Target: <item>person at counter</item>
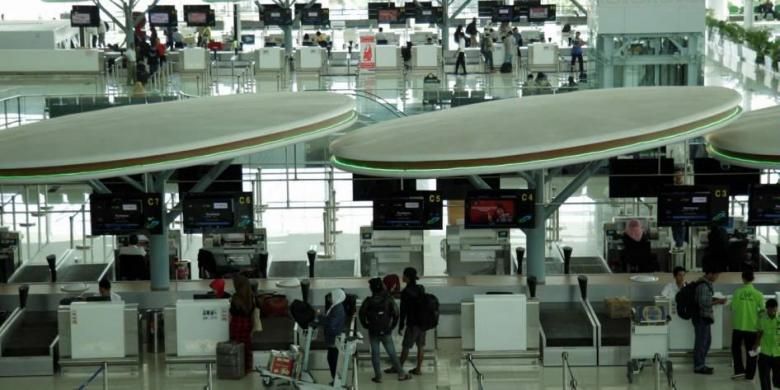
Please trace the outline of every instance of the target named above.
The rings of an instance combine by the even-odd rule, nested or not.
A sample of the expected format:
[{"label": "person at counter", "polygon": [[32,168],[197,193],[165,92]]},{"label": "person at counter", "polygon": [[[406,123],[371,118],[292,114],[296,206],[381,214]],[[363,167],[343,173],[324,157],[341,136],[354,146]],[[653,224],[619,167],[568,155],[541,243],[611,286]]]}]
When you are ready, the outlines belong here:
[{"label": "person at counter", "polygon": [[124,246],[119,248],[119,256],[125,255],[134,256],[146,256],[147,254],[146,250],[143,247],[139,246],[139,236],[135,235],[131,235],[128,239],[128,244]]},{"label": "person at counter", "polygon": [[494,72],[493,51],[493,47],[492,30],[489,28],[485,28],[484,33],[481,38],[481,51],[485,61],[485,67],[487,72]]},{"label": "person at counter", "polygon": [[621,254],[621,266],[625,272],[653,272],[658,268],[653,265],[655,261],[651,250],[651,246],[649,238],[642,228],[640,221],[633,219],[628,222],[622,237],[623,245],[623,250]]},{"label": "person at counter", "polygon": [[382,279],[374,278],[369,281],[369,287],[372,295],[363,301],[359,313],[359,319],[363,327],[368,330],[371,349],[371,359],[374,372],[374,376],[371,380],[375,383],[381,383],[382,373],[380,366],[380,344],[384,346],[393,368],[398,373],[398,381],[404,381],[410,379],[409,375],[404,372],[398,359],[392,337],[393,329],[397,326],[399,318],[399,309],[392,297],[385,288]]},{"label": "person at counter", "polygon": [[[421,329],[418,317],[419,316],[417,308],[421,307],[425,292],[423,288],[416,282],[418,281],[417,270],[412,267],[407,267],[403,273],[403,281],[406,285],[402,292],[401,297],[399,328],[399,334],[403,333],[402,351],[400,359],[401,367],[405,363],[408,357],[410,349],[415,345],[417,349],[417,356],[416,367],[412,370],[408,372],[415,375],[421,375],[421,370],[424,357],[424,349],[426,338],[426,332]],[[384,373],[398,373],[395,368],[386,369]]]},{"label": "person at counter", "polygon": [[375,40],[377,45],[386,45],[388,44],[388,40],[386,36],[383,31],[384,30],[381,26],[378,30],[377,34],[375,36]]},{"label": "person at counter", "polygon": [[673,276],[674,280],[666,285],[660,294],[674,303],[677,293],[686,285],[685,280],[686,270],[682,267],[678,266],[673,269]]},{"label": "person at counter", "polygon": [[105,278],[100,280],[99,285],[99,290],[100,296],[105,297],[109,297],[111,302],[123,302],[123,299],[117,294],[111,291],[112,286],[108,279]]},{"label": "person at counter", "polygon": [[578,62],[580,75],[584,74],[584,70],[583,51],[584,42],[580,35],[579,30],[575,35],[575,36],[572,42],[571,55],[571,72],[574,72],[575,63]]},{"label": "person at counter", "polygon": [[745,351],[749,351],[756,341],[757,335],[756,331],[758,324],[759,315],[764,306],[764,295],[753,286],[754,274],[752,270],[742,272],[743,285],[734,292],[731,303],[732,313],[732,340],[731,349],[733,361],[734,373],[731,379],[741,379],[752,380],[756,372],[757,360],[755,356],[746,355],[747,364],[743,366],[743,345]]},{"label": "person at counter", "polygon": [[230,304],[229,337],[231,341],[244,344],[245,360],[245,364],[246,372],[250,372],[253,368],[252,349],[253,316],[253,312],[257,306],[256,301],[251,289],[251,285],[249,279],[239,274],[233,278],[235,293],[232,297]]},{"label": "person at counter", "polygon": [[720,275],[720,269],[704,268],[705,275],[700,278],[697,282],[696,291],[696,300],[698,308],[691,318],[694,329],[695,338],[694,343],[694,374],[713,375],[714,369],[706,365],[706,357],[710,349],[712,337],[711,332],[711,327],[714,322],[714,313],[713,306],[725,304],[726,298],[715,298],[713,285]]},{"label": "person at counter", "polygon": [[727,269],[728,263],[729,263],[727,255],[729,240],[728,234],[724,228],[716,224],[711,224],[709,232],[707,236],[708,245],[705,251],[702,261],[702,266],[706,268],[707,267],[721,269]]},{"label": "person at counter", "polygon": [[463,71],[463,75],[467,74],[466,70],[465,59],[465,50],[466,46],[465,35],[463,32],[463,26],[459,25],[456,30],[454,37],[457,44],[457,48],[455,70],[455,75],[459,74],[458,73],[458,69],[462,66]]},{"label": "person at counter", "polygon": [[303,35],[302,42],[302,46],[315,46],[315,44],[313,40],[309,34],[307,33]]},{"label": "person at counter", "polygon": [[777,317],[778,301],[773,298],[766,301],[766,311],[761,316],[758,322],[757,331],[757,336],[750,354],[758,356],[758,367],[760,386],[761,390],[771,390],[773,385],[776,388],[780,388],[780,341],[777,336],[780,330],[780,322]]},{"label": "person at counter", "polygon": [[466,33],[469,36],[465,38],[466,40],[467,47],[477,47],[478,41],[477,36],[479,35],[477,27],[477,19],[475,16],[466,28]]},{"label": "person at counter", "polygon": [[173,28],[172,36],[172,40],[173,48],[176,49],[182,49],[185,47],[184,42],[184,38],[180,31],[176,28]]},{"label": "person at counter", "polygon": [[330,295],[331,299],[330,306],[320,321],[324,330],[324,337],[327,348],[327,360],[330,372],[332,378],[335,378],[338,364],[339,350],[335,339],[346,330],[347,320],[347,314],[344,305],[346,298],[346,294],[343,289],[338,288],[331,291]]}]

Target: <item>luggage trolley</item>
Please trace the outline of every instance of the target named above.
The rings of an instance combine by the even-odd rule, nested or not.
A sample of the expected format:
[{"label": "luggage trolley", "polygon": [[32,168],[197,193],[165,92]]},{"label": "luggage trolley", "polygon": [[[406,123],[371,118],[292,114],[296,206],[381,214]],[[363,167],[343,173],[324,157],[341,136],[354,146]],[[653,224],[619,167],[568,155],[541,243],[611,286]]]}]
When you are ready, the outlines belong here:
[{"label": "luggage trolley", "polygon": [[[311,343],[316,334],[318,325],[314,309],[308,304],[300,301],[296,301],[291,305],[290,312],[297,325],[302,329],[302,345],[291,345],[288,351],[272,351],[268,367],[257,366],[255,370],[259,373],[262,379],[262,384],[266,387],[274,387],[278,384],[304,390],[346,389],[348,385],[348,375],[352,358],[356,352],[358,345],[362,343],[362,338],[359,333],[354,336],[339,335],[336,340],[339,351],[339,363],[335,378],[331,385],[317,384],[309,371],[309,362]],[[294,310],[294,305],[304,305],[304,310]]]},{"label": "luggage trolley", "polygon": [[639,308],[632,309],[632,317],[630,347],[630,359],[627,364],[627,377],[629,383],[633,383],[635,376],[641,372],[647,362],[657,363],[663,365],[668,376],[671,377],[672,367],[671,363],[668,359],[668,336],[670,319],[662,307],[655,305],[649,305]]}]

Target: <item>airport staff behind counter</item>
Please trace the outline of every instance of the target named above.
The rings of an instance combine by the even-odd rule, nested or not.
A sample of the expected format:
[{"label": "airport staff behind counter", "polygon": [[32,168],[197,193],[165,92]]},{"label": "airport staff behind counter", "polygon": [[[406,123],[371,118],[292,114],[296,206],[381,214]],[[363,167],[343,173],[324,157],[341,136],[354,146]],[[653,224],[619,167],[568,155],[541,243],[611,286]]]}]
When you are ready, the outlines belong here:
[{"label": "airport staff behind counter", "polygon": [[623,245],[621,256],[620,272],[653,272],[658,269],[657,262],[651,250],[651,244],[647,233],[643,229],[640,222],[635,219],[630,220],[622,237]]}]

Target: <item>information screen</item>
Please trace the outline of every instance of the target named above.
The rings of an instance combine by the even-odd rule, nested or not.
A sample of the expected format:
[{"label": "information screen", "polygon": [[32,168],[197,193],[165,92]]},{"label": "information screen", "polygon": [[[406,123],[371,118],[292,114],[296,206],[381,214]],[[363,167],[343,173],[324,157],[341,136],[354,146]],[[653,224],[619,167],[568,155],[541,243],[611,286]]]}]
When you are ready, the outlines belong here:
[{"label": "information screen", "polygon": [[694,174],[694,183],[697,185],[727,185],[731,195],[735,196],[740,195],[748,195],[751,186],[760,184],[760,179],[761,171],[757,169],[738,167],[725,164],[715,159],[709,158],[697,158],[693,160]]},{"label": "information screen", "polygon": [[659,226],[696,226],[709,225],[712,220],[712,213],[711,202],[713,195],[710,190],[697,187],[685,186],[671,186],[663,189],[658,197],[657,216]]},{"label": "information screen", "polygon": [[494,17],[494,10],[500,6],[503,2],[492,0],[483,0],[478,2],[478,17]]},{"label": "information screen", "polygon": [[167,27],[176,26],[177,22],[177,14],[176,10],[174,6],[155,6],[149,10],[148,14],[150,26],[161,27]]},{"label": "information screen", "polygon": [[498,6],[495,10],[494,14],[492,16],[492,22],[509,22],[513,21],[513,6]]},{"label": "information screen", "polygon": [[610,159],[609,164],[609,198],[657,197],[660,190],[666,186],[674,184],[674,159],[666,158],[655,159],[649,158],[642,158],[638,159]]},{"label": "information screen", "polygon": [[253,200],[251,193],[240,193],[236,194],[222,193],[188,193],[182,195],[183,224],[185,232],[190,233],[201,232],[230,233],[252,232],[254,224]]},{"label": "information screen", "polygon": [[748,225],[753,226],[780,226],[780,185],[756,185],[751,188],[749,200],[748,221]]},{"label": "information screen", "polygon": [[194,27],[214,26],[216,20],[215,15],[210,6],[206,5],[184,5],[184,13],[187,26]]},{"label": "information screen", "polygon": [[394,8],[390,9],[378,9],[378,16],[377,21],[384,23],[394,23],[400,21],[400,10]]},{"label": "information screen", "polygon": [[275,4],[267,4],[263,5],[263,9],[261,12],[261,16],[262,20],[266,26],[276,25],[277,26],[284,26],[292,24],[292,14],[290,9],[282,8]]},{"label": "information screen", "polygon": [[539,22],[540,21],[546,21],[548,18],[548,7],[539,6],[537,7],[529,7],[529,21]]},{"label": "information screen", "polygon": [[70,19],[71,27],[98,27],[100,23],[99,10],[98,6],[73,6],[70,15]]},{"label": "information screen", "polygon": [[407,194],[400,194],[392,198],[375,200],[373,210],[373,221],[372,225],[375,230],[440,230],[443,226],[443,216],[442,197],[440,193],[431,191],[423,191]]},{"label": "information screen", "polygon": [[110,193],[112,194],[90,194],[90,214],[92,235],[115,235],[141,233],[156,234],[162,234],[162,202],[159,194],[146,194],[142,193],[126,194]]},{"label": "information screen", "polygon": [[467,196],[465,203],[465,228],[470,229],[513,228],[534,227],[534,204],[533,191],[488,191],[470,192]]}]

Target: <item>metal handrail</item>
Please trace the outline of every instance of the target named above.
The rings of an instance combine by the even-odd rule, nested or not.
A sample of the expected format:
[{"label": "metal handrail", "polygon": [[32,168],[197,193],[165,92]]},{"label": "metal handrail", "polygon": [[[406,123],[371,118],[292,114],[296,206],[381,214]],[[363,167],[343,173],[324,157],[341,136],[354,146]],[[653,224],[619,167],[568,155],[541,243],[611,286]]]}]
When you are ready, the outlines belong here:
[{"label": "metal handrail", "polygon": [[103,362],[101,366],[83,383],[76,389],[81,390],[87,389],[87,388],[102,372],[103,385],[103,389],[106,390],[108,389],[108,362]]},{"label": "metal handrail", "polygon": [[477,376],[477,380],[478,390],[484,390],[484,375],[479,371],[474,362],[473,355],[470,353],[466,355],[466,360],[468,364],[467,371],[467,389],[471,390],[472,376],[472,369]]},{"label": "metal handrail", "polygon": [[563,390],[577,390],[578,383],[573,373],[569,364],[568,357],[568,353],[563,351],[562,356],[563,378]]}]

